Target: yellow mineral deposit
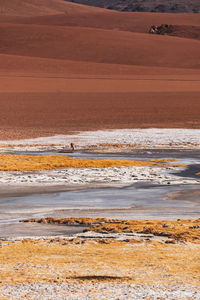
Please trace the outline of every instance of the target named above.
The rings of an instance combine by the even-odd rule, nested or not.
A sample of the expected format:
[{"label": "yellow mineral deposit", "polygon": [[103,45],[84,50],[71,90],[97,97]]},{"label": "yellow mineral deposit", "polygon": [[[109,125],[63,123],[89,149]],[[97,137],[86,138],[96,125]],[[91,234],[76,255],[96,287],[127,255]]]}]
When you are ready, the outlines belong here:
[{"label": "yellow mineral deposit", "polygon": [[155,240],[139,242],[134,240],[119,241],[112,239],[103,240],[101,239],[87,239],[83,240],[76,238],[67,239],[62,237],[54,239],[50,238],[35,240],[12,241],[6,242],[1,240],[0,257],[1,264],[0,275],[0,285],[37,282],[59,283],[73,281],[81,283],[86,283],[89,279],[93,282],[106,281],[129,282],[139,284],[151,284],[155,283],[174,284],[174,282],[181,282],[181,284],[191,284],[195,286],[199,286],[200,278],[199,267],[200,263],[199,246],[195,243],[194,232],[196,232],[196,241],[199,241],[198,228],[200,220],[155,221],[137,221],[121,220],[70,218],[62,221],[74,224],[91,224],[100,223],[89,230],[112,232],[127,232],[127,230],[143,232],[152,228],[153,231],[174,234],[174,238],[182,234],[184,239],[178,243],[162,243]]},{"label": "yellow mineral deposit", "polygon": [[173,243],[180,242],[189,242],[195,244],[200,244],[200,218],[198,219],[187,220],[183,219],[174,221],[162,220],[123,220],[117,219],[95,218],[67,218],[57,219],[49,217],[50,218],[34,219],[29,219],[21,221],[23,222],[31,222],[55,224],[72,225],[82,225],[89,226],[84,231],[94,231],[100,233],[135,233],[150,234],[154,236],[164,236],[173,239]]},{"label": "yellow mineral deposit", "polygon": [[[166,166],[166,160],[156,161],[149,161],[127,160],[123,160],[101,159],[77,159],[59,155],[18,155],[0,154],[0,171],[18,171],[41,170],[46,170],[64,168],[105,168],[112,167],[133,166],[137,167],[152,166]],[[185,166],[183,165],[170,165],[173,166]]]}]

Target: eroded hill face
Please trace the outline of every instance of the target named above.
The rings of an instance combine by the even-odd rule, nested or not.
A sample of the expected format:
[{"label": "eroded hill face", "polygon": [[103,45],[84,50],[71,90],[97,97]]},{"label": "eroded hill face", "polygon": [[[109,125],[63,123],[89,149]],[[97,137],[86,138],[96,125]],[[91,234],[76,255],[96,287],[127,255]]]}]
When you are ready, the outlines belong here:
[{"label": "eroded hill face", "polygon": [[200,4],[198,0],[186,1],[188,0],[180,0],[182,1],[173,0],[167,1],[169,0],[150,0],[152,1],[146,0],[110,0],[73,0],[72,2],[89,5],[94,6],[101,7],[113,10],[123,11],[140,12],[159,12],[166,13],[164,12],[175,13],[180,13],[184,12],[185,14],[186,12],[199,13],[200,11]]}]

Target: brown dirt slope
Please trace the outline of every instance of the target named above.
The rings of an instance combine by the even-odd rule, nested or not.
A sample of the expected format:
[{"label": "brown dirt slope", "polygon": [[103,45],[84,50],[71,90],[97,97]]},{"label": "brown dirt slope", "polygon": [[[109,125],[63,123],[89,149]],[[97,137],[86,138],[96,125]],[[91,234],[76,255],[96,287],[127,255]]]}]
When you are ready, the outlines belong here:
[{"label": "brown dirt slope", "polygon": [[60,13],[56,13],[52,15],[47,14],[42,16],[29,16],[21,17],[20,15],[15,17],[7,16],[1,16],[0,22],[7,22],[23,24],[36,24],[40,25],[61,26],[71,26],[86,27],[118,30],[136,32],[147,33],[151,25],[170,24],[184,26],[200,26],[200,19],[198,14],[179,14],[145,13],[127,13],[112,11],[96,8],[84,6],[77,6],[70,3],[67,3],[66,7],[67,11]]},{"label": "brown dirt slope", "polygon": [[36,0],[14,0],[10,1],[0,0],[0,8],[1,6],[0,14],[2,17],[9,16],[25,16],[23,17],[32,16],[36,16],[51,15],[66,12],[66,13],[72,10],[89,10],[84,6],[76,4],[68,3],[62,0],[44,0],[40,1]]},{"label": "brown dirt slope", "polygon": [[142,34],[122,31],[116,31],[97,29],[73,27],[56,27],[32,25],[27,26],[23,25],[1,24],[0,27],[1,34],[0,49],[0,53],[9,54],[14,54],[22,56],[27,56],[80,61],[134,65],[156,66],[184,68],[200,68],[200,45],[199,41],[183,39],[173,37]]},{"label": "brown dirt slope", "polygon": [[154,24],[149,31],[149,33],[153,34],[162,35],[167,35],[180,37],[185,38],[197,39],[198,41],[200,38],[200,26],[181,25],[176,25],[162,24],[158,26],[154,26]]},{"label": "brown dirt slope", "polygon": [[192,26],[180,25],[176,25],[175,24],[174,29],[171,35],[176,36],[178,36],[184,38],[191,38],[200,40],[200,26]]},{"label": "brown dirt slope", "polygon": [[193,69],[173,68],[173,75],[171,68],[151,66],[130,65],[89,62],[56,59],[35,57],[6,54],[0,54],[0,76],[12,76],[12,78],[20,75],[28,77],[42,77],[49,78],[53,77],[74,78],[106,78],[143,79],[144,77],[154,79],[174,79],[192,79],[196,76],[200,75],[200,69]]},{"label": "brown dirt slope", "polygon": [[[198,86],[200,71],[200,43],[192,28],[196,30],[200,27],[200,17],[196,14],[124,13],[70,3],[59,0],[43,0],[39,5],[37,0],[18,1],[20,0],[6,1],[0,0],[1,9],[0,28],[0,74],[1,78],[0,83],[0,138],[3,139],[67,133],[73,130],[113,128],[179,127],[200,127],[199,114],[200,107]],[[163,23],[173,24],[179,27],[179,33],[185,31],[181,38],[174,36],[162,36],[146,34],[151,25],[159,25]],[[72,84],[69,78],[77,79]]]},{"label": "brown dirt slope", "polygon": [[152,93],[141,92],[135,93],[62,93],[58,92],[50,93],[1,93],[1,100],[0,123],[1,124],[0,139],[24,138],[58,134],[64,134],[68,133],[72,130],[95,130],[100,129],[129,128],[172,127],[200,128],[199,119],[200,104],[199,97],[199,92],[189,92],[165,93],[161,91]]}]

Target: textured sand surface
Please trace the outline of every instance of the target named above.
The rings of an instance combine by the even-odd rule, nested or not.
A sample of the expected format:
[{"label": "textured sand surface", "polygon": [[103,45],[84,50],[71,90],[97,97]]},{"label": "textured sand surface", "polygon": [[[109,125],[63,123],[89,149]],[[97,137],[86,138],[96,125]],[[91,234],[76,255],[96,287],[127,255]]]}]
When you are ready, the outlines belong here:
[{"label": "textured sand surface", "polygon": [[199,92],[159,92],[116,93],[64,93],[60,92],[44,93],[28,93],[2,93],[0,98],[1,100],[0,123],[0,140],[13,139],[28,138],[40,136],[50,136],[60,134],[66,134],[72,131],[76,131],[119,128],[138,128],[159,127],[163,128],[176,127],[199,128],[199,113],[200,109]]},{"label": "textured sand surface", "polygon": [[2,248],[0,249],[1,267],[1,277],[3,280],[0,284],[0,295],[7,297],[11,297],[15,299],[39,299],[86,299],[90,298],[95,299],[136,299],[141,298],[158,299],[158,297],[166,299],[199,299],[199,245],[191,244],[164,244],[157,241],[146,241],[143,243],[130,239],[125,240],[101,239],[88,239],[74,238],[68,239],[62,238],[52,239],[48,239],[2,242]]},{"label": "textured sand surface", "polygon": [[[183,14],[123,13],[69,3],[59,0],[44,0],[40,4],[35,0],[23,1],[23,5],[16,0],[10,2],[1,1],[1,12],[0,29],[1,33],[0,52],[1,74],[0,87],[0,139],[17,139],[68,133],[73,131],[120,128],[176,127],[189,128],[200,128],[199,118],[200,104],[199,100],[200,60],[200,44],[191,31],[193,25],[198,32],[200,21],[198,14]],[[149,26],[163,23],[176,24],[183,27],[184,36],[158,36],[147,34]]]}]

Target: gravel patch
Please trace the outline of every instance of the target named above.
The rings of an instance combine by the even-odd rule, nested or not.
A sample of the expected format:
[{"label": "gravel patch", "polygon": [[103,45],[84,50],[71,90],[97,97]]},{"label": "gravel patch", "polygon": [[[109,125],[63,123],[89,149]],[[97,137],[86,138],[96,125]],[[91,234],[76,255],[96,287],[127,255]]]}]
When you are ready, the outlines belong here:
[{"label": "gravel patch", "polygon": [[114,300],[121,299],[152,299],[150,300],[159,299],[200,299],[200,290],[196,287],[188,285],[151,285],[138,284],[120,283],[111,282],[109,283],[95,283],[90,282],[83,284],[77,283],[63,283],[59,284],[49,283],[35,283],[12,285],[5,285],[0,288],[1,295],[10,299],[20,299],[27,297],[30,299],[58,300],[71,299],[75,300],[104,299]]},{"label": "gravel patch", "polygon": [[165,167],[162,168],[158,167],[151,167],[147,166],[145,167],[129,167],[97,168],[72,168],[55,170],[43,171],[37,171],[29,172],[31,171],[15,172],[0,172],[0,180],[1,184],[18,185],[22,184],[31,185],[64,185],[68,184],[71,185],[96,183],[113,184],[119,184],[126,185],[133,184],[139,182],[148,182],[162,184],[193,184],[200,183],[200,179],[196,178],[182,177],[172,173],[183,168]]}]

